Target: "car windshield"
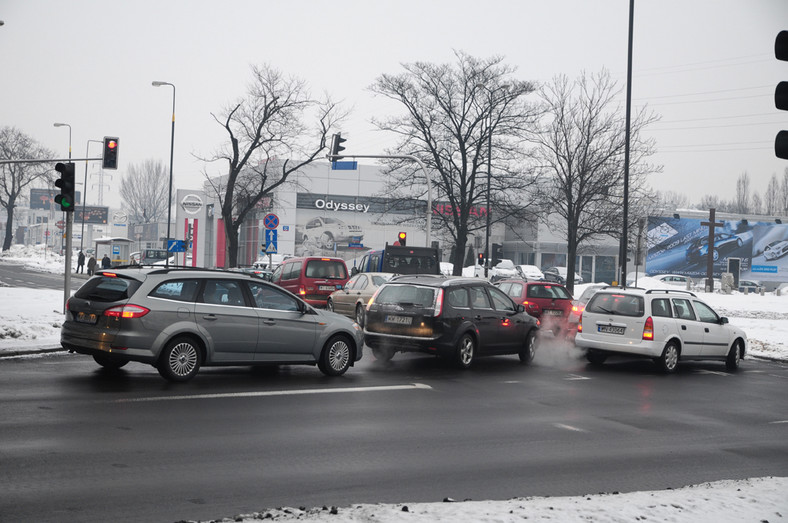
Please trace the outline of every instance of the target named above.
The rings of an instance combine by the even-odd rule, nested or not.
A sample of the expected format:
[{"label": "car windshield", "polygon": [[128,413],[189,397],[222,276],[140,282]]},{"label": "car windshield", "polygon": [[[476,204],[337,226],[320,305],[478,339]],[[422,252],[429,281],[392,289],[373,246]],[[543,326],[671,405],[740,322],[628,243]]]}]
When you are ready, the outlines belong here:
[{"label": "car windshield", "polygon": [[381,288],[380,292],[375,300],[378,304],[401,305],[407,305],[423,307],[432,307],[435,301],[436,289],[430,287],[426,287],[413,285],[386,285]]},{"label": "car windshield", "polygon": [[379,274],[381,275],[376,275],[372,276],[372,281],[375,286],[379,286],[391,279],[393,276],[393,274]]},{"label": "car windshield", "polygon": [[590,313],[596,313],[637,317],[644,315],[644,300],[642,296],[618,294],[613,293],[597,292],[589,302],[585,310]]}]

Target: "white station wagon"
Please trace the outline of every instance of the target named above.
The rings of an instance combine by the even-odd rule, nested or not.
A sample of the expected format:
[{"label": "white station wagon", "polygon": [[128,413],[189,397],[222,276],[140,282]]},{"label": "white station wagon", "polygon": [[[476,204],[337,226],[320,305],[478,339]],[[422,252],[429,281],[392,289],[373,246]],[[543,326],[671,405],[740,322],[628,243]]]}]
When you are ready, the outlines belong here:
[{"label": "white station wagon", "polygon": [[673,372],[680,360],[717,360],[725,362],[728,370],[736,370],[747,349],[747,336],[742,330],[728,323],[728,319],[720,316],[709,306],[690,291],[658,289],[647,290],[630,288],[609,287],[598,291],[591,299],[582,314],[575,340],[576,347],[587,349],[587,359],[593,364],[602,364],[608,356],[615,353],[650,357],[666,372]]}]

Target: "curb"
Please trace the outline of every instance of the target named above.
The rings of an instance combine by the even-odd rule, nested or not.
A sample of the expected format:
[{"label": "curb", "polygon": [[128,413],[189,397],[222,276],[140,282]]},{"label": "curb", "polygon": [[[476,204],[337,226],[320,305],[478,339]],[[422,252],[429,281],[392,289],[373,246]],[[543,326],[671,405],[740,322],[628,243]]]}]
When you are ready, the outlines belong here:
[{"label": "curb", "polygon": [[50,348],[42,348],[20,349],[0,350],[0,359],[7,357],[12,357],[32,355],[49,353],[60,352],[66,352],[66,349],[59,347],[52,347]]}]

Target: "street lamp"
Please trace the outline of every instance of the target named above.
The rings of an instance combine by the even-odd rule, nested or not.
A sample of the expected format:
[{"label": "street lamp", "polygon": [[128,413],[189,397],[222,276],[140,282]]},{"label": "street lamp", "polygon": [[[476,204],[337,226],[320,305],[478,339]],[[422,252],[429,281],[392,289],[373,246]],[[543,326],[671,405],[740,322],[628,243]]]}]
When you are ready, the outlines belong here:
[{"label": "street lamp", "polygon": [[[477,86],[486,90],[489,97],[489,108],[488,143],[487,179],[486,196],[487,205],[486,218],[485,243],[485,259],[484,274],[485,278],[489,278],[490,258],[490,240],[491,218],[490,212],[491,210],[491,169],[492,157],[491,153],[492,147],[492,110],[493,104],[492,91],[484,84],[477,84]],[[502,88],[506,89],[506,84]]]},{"label": "street lamp", "polygon": [[[174,143],[175,121],[175,87],[172,83],[160,81],[153,81],[151,85],[157,87],[167,85],[171,86],[173,90],[172,129],[171,135],[170,168],[169,180],[168,203],[167,235],[168,247],[170,238],[171,214],[172,195],[173,175],[173,163]],[[169,266],[169,254],[168,254],[165,261],[165,266]]]},{"label": "street lamp", "polygon": [[85,169],[83,190],[82,199],[83,204],[82,207],[82,217],[81,230],[80,247],[80,251],[84,251],[83,247],[84,243],[85,212],[87,183],[88,165],[89,149],[89,145],[91,142],[96,143],[103,144],[103,141],[99,140],[91,140],[87,140],[86,153]]},{"label": "street lamp", "polygon": [[69,159],[71,159],[72,150],[71,143],[71,134],[72,130],[70,124],[66,123],[54,123],[54,127],[63,127],[65,126],[69,128]]}]

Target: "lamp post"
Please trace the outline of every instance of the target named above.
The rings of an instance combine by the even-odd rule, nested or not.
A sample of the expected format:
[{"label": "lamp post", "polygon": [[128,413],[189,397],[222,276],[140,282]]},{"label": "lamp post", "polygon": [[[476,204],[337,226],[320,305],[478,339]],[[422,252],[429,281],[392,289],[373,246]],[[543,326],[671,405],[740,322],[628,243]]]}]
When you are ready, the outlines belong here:
[{"label": "lamp post", "polygon": [[[171,86],[173,90],[172,105],[172,123],[171,140],[170,165],[168,199],[167,238],[167,243],[169,244],[170,237],[171,215],[172,192],[173,180],[173,163],[174,143],[175,121],[175,87],[172,83],[160,81],[153,81],[151,85],[157,87],[167,85]],[[169,254],[168,254],[165,261],[165,266],[169,267]]]},{"label": "lamp post", "polygon": [[89,147],[90,142],[95,143],[103,144],[103,141],[99,140],[90,140],[90,138],[87,142],[84,181],[82,199],[82,216],[81,227],[80,250],[84,252],[83,246],[84,244],[85,212],[86,200],[87,181],[88,167]]},{"label": "lamp post", "polygon": [[71,159],[72,151],[71,141],[72,129],[69,123],[54,123],[54,127],[64,127],[64,126],[68,127],[69,131],[69,159]]},{"label": "lamp post", "polygon": [[[487,172],[487,179],[486,196],[487,206],[486,217],[485,240],[485,259],[484,274],[485,278],[489,278],[490,260],[490,241],[491,219],[490,210],[491,212],[491,189],[492,137],[492,122],[493,92],[484,84],[481,83],[476,86],[486,90],[489,96],[489,109],[490,113],[489,118],[487,147],[488,151]],[[507,86],[503,85],[504,90]]]}]

